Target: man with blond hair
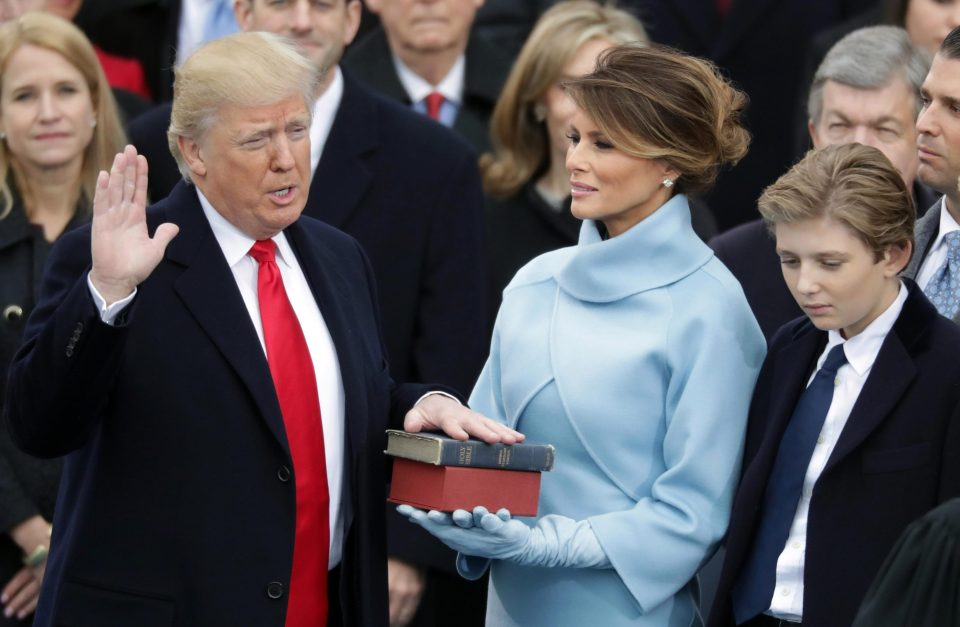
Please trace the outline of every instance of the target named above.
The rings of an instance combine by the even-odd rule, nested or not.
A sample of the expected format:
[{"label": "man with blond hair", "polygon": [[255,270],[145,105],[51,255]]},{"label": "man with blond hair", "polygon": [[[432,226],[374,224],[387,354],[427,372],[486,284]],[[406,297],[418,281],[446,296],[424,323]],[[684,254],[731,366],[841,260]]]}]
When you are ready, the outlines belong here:
[{"label": "man with blond hair", "polygon": [[383,504],[385,497],[383,430],[391,424],[414,430],[441,428],[452,436],[511,442],[522,436],[474,413],[440,390],[417,384],[394,385],[386,366],[371,270],[356,240],[302,214],[309,184],[309,129],[318,76],[313,65],[282,39],[267,33],[245,33],[217,40],[196,51],[178,71],[168,139],[185,178],[167,198],[146,210],[147,163],[130,145],[98,179],[92,227],[66,234],[51,254],[38,305],[27,326],[24,347],[11,367],[6,416],[16,441],[29,454],[67,457],[48,567],[35,625],[312,626],[383,626],[387,620]]}]

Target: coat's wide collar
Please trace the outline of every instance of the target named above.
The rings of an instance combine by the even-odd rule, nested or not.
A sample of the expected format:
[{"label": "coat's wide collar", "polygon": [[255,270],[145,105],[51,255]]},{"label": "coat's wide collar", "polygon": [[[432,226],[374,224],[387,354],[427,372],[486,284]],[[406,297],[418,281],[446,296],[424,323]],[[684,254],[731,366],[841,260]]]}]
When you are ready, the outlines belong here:
[{"label": "coat's wide collar", "polygon": [[710,260],[714,254],[693,232],[688,202],[685,196],[677,195],[644,220],[619,236],[605,240],[600,237],[595,221],[585,220],[581,228],[579,243],[554,275],[561,289],[580,300],[595,302],[611,302],[644,291],[673,283],[692,273]]}]

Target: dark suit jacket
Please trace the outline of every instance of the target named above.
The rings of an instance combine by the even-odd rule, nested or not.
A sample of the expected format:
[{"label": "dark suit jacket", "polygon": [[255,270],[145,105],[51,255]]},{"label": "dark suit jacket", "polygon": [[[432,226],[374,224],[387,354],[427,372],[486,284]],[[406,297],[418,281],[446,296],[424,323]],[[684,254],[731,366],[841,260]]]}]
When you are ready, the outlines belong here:
[{"label": "dark suit jacket", "polygon": [[[4,404],[7,371],[21,341],[27,317],[36,305],[42,272],[51,245],[44,238],[41,226],[30,223],[17,190],[13,187],[13,205],[9,214],[0,221],[0,410]],[[52,521],[62,462],[58,459],[38,459],[22,452],[14,444],[7,430],[0,428],[0,581],[4,586],[23,566],[23,552],[8,534],[12,529],[32,517],[40,515],[47,521]],[[86,221],[88,213],[79,208],[64,231],[72,229]],[[0,627],[30,624],[29,619],[6,618],[0,615]]]},{"label": "dark suit jacket", "polygon": [[108,52],[138,59],[142,65],[148,85],[155,102],[169,101],[172,97],[173,69],[175,65],[182,0],[84,0],[74,21],[93,42]]},{"label": "dark suit jacket", "polygon": [[[399,382],[429,380],[452,386],[466,394],[470,391],[487,352],[483,234],[483,200],[475,155],[466,144],[447,129],[376,94],[344,73],[344,94],[311,184],[304,214],[325,221],[356,238],[369,256],[377,281],[386,344],[393,377]],[[181,177],[167,146],[166,132],[170,119],[170,105],[166,103],[131,124],[131,141],[147,158],[150,168],[150,198],[162,199]]]},{"label": "dark suit jacket", "polygon": [[[912,279],[916,279],[922,265],[939,234],[940,217],[942,196],[930,206],[925,215],[916,222],[914,233],[914,248],[911,260],[905,269],[903,275]],[[952,318],[955,323],[960,324],[960,311]]]},{"label": "dark suit jacket", "polygon": [[[960,329],[938,314],[912,281],[904,280],[910,290],[902,312],[885,340],[833,453],[814,488],[808,519],[804,574],[804,623],[821,627],[849,627],[866,590],[892,546],[909,523],[935,506],[960,493],[960,347]],[[757,382],[750,410],[742,479],[734,502],[726,545],[727,553],[709,625],[715,627],[733,625],[730,593],[748,552],[757,527],[764,492],[778,448],[798,398],[827,339],[805,317],[783,327],[774,338]]]},{"label": "dark suit jacket", "polygon": [[[101,322],[85,282],[90,262],[90,228],[67,234],[52,252],[39,303],[26,328],[24,346],[11,368],[6,415],[16,440],[29,453],[41,456],[67,455],[37,625],[104,626],[284,625],[286,599],[267,596],[270,582],[289,583],[294,535],[295,491],[286,468],[293,467],[268,364],[236,285],[192,188],[183,183],[147,213],[151,229],[164,220],[180,225],[180,231],[115,328]],[[358,244],[351,238],[308,217],[285,229],[335,344],[345,395],[344,539],[340,597],[347,625],[378,627],[387,624],[383,504],[385,497],[384,428],[397,423],[426,387],[392,384],[379,334],[372,273]]]},{"label": "dark suit jacket", "polygon": [[[511,60],[505,53],[480,35],[471,34],[465,53],[465,69],[463,101],[452,128],[460,134],[481,154],[491,149],[489,134],[489,119],[511,66]],[[408,106],[412,103],[396,72],[385,33],[382,26],[370,32],[347,51],[342,63],[342,67],[381,94]]]},{"label": "dark suit jacket", "polygon": [[619,4],[635,13],[644,23],[652,40],[713,60],[751,98],[745,122],[753,137],[749,153],[733,170],[721,174],[714,192],[705,199],[714,212],[721,231],[755,218],[754,207],[762,189],[786,171],[793,162],[794,111],[806,86],[801,84],[805,49],[814,34],[853,15],[873,4],[876,0],[734,0],[726,18],[721,20],[716,10],[716,0],[622,0]]}]

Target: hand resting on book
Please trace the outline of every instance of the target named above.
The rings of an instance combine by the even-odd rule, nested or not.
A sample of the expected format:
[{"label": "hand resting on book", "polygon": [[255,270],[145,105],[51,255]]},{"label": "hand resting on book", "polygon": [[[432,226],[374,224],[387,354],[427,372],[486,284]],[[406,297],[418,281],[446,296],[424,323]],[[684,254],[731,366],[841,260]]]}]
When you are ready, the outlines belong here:
[{"label": "hand resting on book", "polygon": [[397,507],[399,513],[420,526],[461,554],[483,558],[507,560],[523,565],[543,567],[592,568],[610,568],[610,563],[587,520],[577,521],[560,515],[550,515],[540,518],[533,527],[512,518],[509,510],[501,509],[495,515],[479,505],[472,513],[461,509],[450,514],[433,510],[426,512],[405,504]]}]

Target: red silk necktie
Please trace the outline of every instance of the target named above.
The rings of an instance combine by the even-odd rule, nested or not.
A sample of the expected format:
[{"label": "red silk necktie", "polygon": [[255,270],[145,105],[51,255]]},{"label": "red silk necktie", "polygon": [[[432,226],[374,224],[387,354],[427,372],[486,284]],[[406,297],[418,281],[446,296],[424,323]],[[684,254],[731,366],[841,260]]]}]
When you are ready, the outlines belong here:
[{"label": "red silk necktie", "polygon": [[285,626],[290,627],[326,627],[328,607],[327,589],[329,542],[329,494],[326,471],[323,435],[315,372],[302,329],[287,296],[275,257],[276,244],[271,240],[258,240],[248,254],[258,262],[258,298],[268,361],[283,419],[294,468],[296,497],[295,540]]},{"label": "red silk necktie", "polygon": [[432,92],[427,95],[425,99],[427,111],[427,115],[434,120],[439,120],[439,116],[442,104],[444,101],[444,96],[438,92]]}]

